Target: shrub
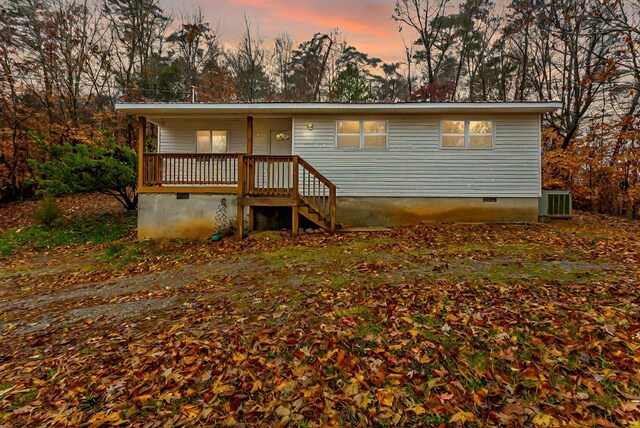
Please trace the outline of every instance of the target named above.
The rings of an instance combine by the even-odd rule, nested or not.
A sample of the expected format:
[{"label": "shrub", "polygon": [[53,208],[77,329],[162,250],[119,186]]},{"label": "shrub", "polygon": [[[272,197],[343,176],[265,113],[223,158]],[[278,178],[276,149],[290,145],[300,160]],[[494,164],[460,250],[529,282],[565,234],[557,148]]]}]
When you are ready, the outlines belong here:
[{"label": "shrub", "polygon": [[34,213],[34,217],[37,222],[45,227],[50,228],[60,223],[62,220],[63,211],[60,207],[55,199],[51,195],[46,195],[40,202]]},{"label": "shrub", "polygon": [[40,162],[31,159],[30,164],[34,167],[38,177],[38,185],[47,192],[56,195],[98,191],[115,198],[128,210],[134,210],[137,205],[137,195],[136,191],[137,177],[137,153],[129,147],[117,144],[110,134],[105,131],[103,140],[94,141],[91,145],[71,143],[55,144],[49,145],[42,139],[38,140],[38,145],[41,155],[48,160]]}]

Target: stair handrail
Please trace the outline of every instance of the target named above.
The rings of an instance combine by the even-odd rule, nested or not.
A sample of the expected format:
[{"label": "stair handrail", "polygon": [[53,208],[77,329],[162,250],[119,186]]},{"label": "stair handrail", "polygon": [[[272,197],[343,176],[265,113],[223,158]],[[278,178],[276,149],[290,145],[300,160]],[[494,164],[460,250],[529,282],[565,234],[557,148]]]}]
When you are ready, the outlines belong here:
[{"label": "stair handrail", "polygon": [[[296,155],[298,167],[301,167],[305,169],[312,175],[325,185],[329,190],[329,212],[330,232],[334,234],[336,226],[336,194],[337,188],[334,183],[333,183],[321,173],[301,157]],[[325,215],[318,205],[314,206],[313,200],[309,200],[310,205],[320,214]],[[299,170],[295,169],[294,177],[296,177],[295,182],[296,185],[294,193],[298,194],[297,179],[299,175]]]}]

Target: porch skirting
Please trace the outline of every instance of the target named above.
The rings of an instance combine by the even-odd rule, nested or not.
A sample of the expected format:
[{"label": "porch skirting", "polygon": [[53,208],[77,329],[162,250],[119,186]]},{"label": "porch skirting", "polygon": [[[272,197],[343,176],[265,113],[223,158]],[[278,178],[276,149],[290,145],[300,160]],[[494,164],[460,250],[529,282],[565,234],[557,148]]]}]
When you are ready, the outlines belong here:
[{"label": "porch skirting", "polygon": [[337,197],[337,222],[352,226],[390,226],[413,225],[422,222],[476,222],[499,223],[525,223],[538,222],[538,198],[499,197],[495,198],[449,197],[429,198],[409,197]]}]

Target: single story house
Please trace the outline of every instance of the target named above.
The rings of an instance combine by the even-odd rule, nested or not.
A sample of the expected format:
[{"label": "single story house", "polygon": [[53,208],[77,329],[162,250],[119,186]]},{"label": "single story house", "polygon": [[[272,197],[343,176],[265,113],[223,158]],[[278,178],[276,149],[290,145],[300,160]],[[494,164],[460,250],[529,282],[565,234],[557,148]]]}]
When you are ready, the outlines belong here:
[{"label": "single story house", "polygon": [[[253,229],[260,221],[269,225],[270,216],[286,218],[295,235],[303,222],[332,231],[341,226],[389,226],[414,224],[423,221],[497,222],[536,222],[538,213],[538,199],[541,194],[541,115],[561,107],[559,102],[491,102],[469,103],[446,102],[442,103],[382,103],[362,104],[322,103],[119,103],[115,109],[139,117],[139,204],[138,233],[140,237],[208,237],[222,228],[235,228],[240,238],[246,228]],[[153,153],[145,153],[147,121],[153,124],[157,150]]]}]

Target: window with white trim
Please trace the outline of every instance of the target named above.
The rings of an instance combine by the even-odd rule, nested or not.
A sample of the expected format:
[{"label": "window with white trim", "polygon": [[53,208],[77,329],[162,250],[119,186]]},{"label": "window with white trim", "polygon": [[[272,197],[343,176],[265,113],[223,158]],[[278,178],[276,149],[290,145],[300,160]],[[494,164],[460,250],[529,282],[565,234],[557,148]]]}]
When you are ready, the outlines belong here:
[{"label": "window with white trim", "polygon": [[441,148],[446,149],[462,149],[466,148],[475,149],[489,149],[493,148],[494,142],[494,121],[480,120],[442,120],[440,123]]},{"label": "window with white trim", "polygon": [[227,153],[227,130],[198,130],[196,133],[196,153]]},{"label": "window with white trim", "polygon": [[336,147],[340,149],[383,149],[387,147],[387,122],[379,120],[336,120]]}]

